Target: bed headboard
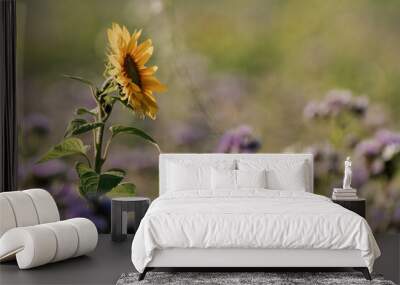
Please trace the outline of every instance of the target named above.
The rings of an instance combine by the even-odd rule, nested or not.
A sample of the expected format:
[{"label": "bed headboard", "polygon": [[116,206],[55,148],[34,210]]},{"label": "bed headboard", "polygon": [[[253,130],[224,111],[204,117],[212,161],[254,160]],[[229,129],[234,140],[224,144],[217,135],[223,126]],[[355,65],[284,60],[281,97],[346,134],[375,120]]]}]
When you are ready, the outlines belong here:
[{"label": "bed headboard", "polygon": [[239,159],[258,159],[269,160],[273,161],[276,160],[295,161],[304,160],[307,169],[306,180],[307,187],[305,191],[313,193],[313,182],[314,178],[313,169],[313,154],[230,154],[218,153],[198,154],[190,153],[180,154],[168,153],[164,153],[159,155],[159,193],[160,195],[166,192],[167,167],[166,167],[168,159],[174,161],[179,160],[188,160],[186,161],[201,163],[201,161],[224,160],[231,160],[233,161]]}]

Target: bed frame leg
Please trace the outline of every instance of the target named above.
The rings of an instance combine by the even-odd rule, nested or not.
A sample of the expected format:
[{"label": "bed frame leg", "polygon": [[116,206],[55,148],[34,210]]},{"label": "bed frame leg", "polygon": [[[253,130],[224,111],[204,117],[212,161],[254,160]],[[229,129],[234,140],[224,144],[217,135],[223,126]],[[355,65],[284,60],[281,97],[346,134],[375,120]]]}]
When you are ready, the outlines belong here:
[{"label": "bed frame leg", "polygon": [[139,274],[138,281],[142,281],[145,277],[146,273],[148,272],[148,268],[146,267],[143,272]]},{"label": "bed frame leg", "polygon": [[367,267],[358,267],[353,269],[356,269],[354,270],[360,271],[362,272],[366,280],[372,280],[371,276]]}]

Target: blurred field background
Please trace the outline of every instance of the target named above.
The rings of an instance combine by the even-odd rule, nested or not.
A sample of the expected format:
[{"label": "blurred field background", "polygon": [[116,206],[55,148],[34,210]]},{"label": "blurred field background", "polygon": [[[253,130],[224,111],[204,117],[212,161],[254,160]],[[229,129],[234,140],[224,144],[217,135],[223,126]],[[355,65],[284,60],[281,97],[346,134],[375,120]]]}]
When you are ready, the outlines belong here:
[{"label": "blurred field background", "polygon": [[[125,111],[114,112],[110,121],[141,126],[156,138],[163,152],[312,152],[315,156],[315,181],[317,193],[330,196],[332,187],[341,185],[344,158],[353,157],[354,185],[368,201],[368,220],[375,231],[400,231],[400,91],[400,2],[392,0],[314,1],[299,1],[167,0],[84,0],[17,0],[18,36],[17,44],[19,121],[20,129],[20,187],[44,187],[55,196],[64,217],[85,216],[94,220],[100,229],[108,230],[108,220],[94,215],[77,193],[77,179],[72,164],[64,160],[36,166],[35,162],[51,145],[60,141],[77,105],[93,106],[88,88],[63,78],[62,74],[79,75],[100,83],[104,69],[106,48],[106,29],[114,22],[126,25],[130,31],[142,28],[144,37],[153,39],[155,50],[151,63],[159,65],[158,78],[169,87],[167,92],[157,97],[160,110],[156,121],[141,121]],[[137,194],[156,198],[158,189],[158,154],[155,148],[135,138],[121,136],[112,149],[108,165],[129,170],[129,180],[137,185]],[[110,204],[106,201],[104,207],[107,213]]]}]

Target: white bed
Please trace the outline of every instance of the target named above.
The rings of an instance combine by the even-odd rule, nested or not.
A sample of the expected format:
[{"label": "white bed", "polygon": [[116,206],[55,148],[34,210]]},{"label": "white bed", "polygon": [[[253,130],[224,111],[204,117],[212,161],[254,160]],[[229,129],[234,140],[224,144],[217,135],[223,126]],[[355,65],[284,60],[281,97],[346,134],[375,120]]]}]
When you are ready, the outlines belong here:
[{"label": "white bed", "polygon": [[[132,261],[137,270],[142,273],[140,279],[144,278],[145,272],[154,267],[341,267],[353,267],[362,270],[366,278],[370,278],[374,260],[381,254],[367,223],[363,218],[331,202],[328,198],[313,194],[313,157],[309,154],[161,154],[159,159],[160,195],[152,204],[141,223],[132,244]],[[249,179],[255,172],[262,173],[258,168],[266,171],[266,180],[268,185],[253,187],[255,179]],[[235,189],[228,187],[216,188],[218,183],[229,186],[229,173],[235,173]],[[208,177],[205,171],[211,167],[216,174],[210,176],[213,181],[211,188],[203,183]],[[195,176],[186,170],[192,167],[199,169]],[[247,186],[243,188],[238,188],[239,184]],[[180,166],[174,172],[170,169]],[[221,176],[222,182],[218,182]]]}]

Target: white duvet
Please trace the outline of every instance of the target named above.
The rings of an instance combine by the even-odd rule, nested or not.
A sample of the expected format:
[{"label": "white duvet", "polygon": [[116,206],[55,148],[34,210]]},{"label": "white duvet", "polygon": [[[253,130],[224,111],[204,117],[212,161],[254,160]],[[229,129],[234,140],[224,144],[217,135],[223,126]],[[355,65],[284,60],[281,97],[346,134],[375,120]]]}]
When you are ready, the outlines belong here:
[{"label": "white duvet", "polygon": [[154,201],[140,224],[133,241],[132,248],[132,261],[136,269],[141,273],[151,260],[155,249],[176,248],[259,248],[344,249],[359,249],[367,266],[372,273],[373,262],[381,254],[366,220],[354,213],[332,202],[328,198],[307,192],[266,190],[250,189],[216,194],[194,191],[173,192],[165,194]]}]

